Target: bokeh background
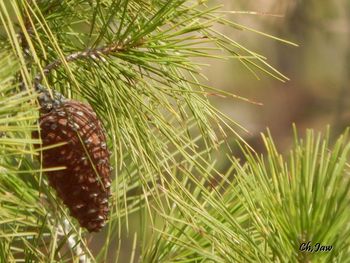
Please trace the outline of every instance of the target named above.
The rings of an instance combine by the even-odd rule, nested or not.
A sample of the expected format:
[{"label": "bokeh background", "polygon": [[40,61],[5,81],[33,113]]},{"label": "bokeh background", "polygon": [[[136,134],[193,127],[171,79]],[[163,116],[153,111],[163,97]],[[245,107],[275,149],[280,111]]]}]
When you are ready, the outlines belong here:
[{"label": "bokeh background", "polygon": [[[324,131],[327,125],[331,125],[331,132],[334,137],[341,132],[349,124],[350,116],[350,89],[349,85],[350,75],[350,0],[252,0],[230,1],[216,1],[224,5],[223,10],[238,11],[230,13],[229,18],[236,22],[252,28],[296,43],[300,47],[293,47],[248,31],[232,30],[232,28],[216,28],[248,48],[266,57],[269,63],[288,77],[290,81],[283,83],[257,71],[260,80],[242,66],[238,60],[224,61],[211,61],[210,66],[204,69],[204,74],[208,76],[210,85],[262,103],[263,107],[236,100],[217,98],[212,98],[215,106],[237,121],[251,132],[243,136],[257,151],[261,150],[260,132],[264,132],[268,127],[282,151],[288,149],[293,138],[292,123],[295,123],[301,134],[307,128]],[[258,14],[245,13],[240,11],[252,11]]]}]

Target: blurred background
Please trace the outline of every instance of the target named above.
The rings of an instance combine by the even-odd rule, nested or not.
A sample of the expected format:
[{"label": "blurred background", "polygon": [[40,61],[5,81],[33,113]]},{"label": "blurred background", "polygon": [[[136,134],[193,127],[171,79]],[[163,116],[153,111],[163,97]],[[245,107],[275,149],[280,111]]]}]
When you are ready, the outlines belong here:
[{"label": "blurred background", "polygon": [[[327,125],[331,126],[332,135],[336,136],[349,124],[350,116],[350,89],[349,85],[350,61],[350,0],[248,0],[232,1],[215,1],[224,5],[223,10],[238,11],[228,15],[232,21],[274,36],[291,41],[300,46],[294,47],[245,30],[232,30],[232,28],[216,28],[221,32],[225,33],[246,47],[266,57],[269,63],[291,80],[284,83],[270,77],[262,72],[257,71],[260,80],[242,66],[238,60],[224,61],[211,61],[209,67],[203,69],[211,86],[228,91],[264,104],[261,106],[254,105],[239,100],[212,98],[214,105],[248,129],[251,134],[244,134],[246,141],[257,150],[261,150],[260,132],[265,131],[269,128],[277,144],[282,151],[288,149],[293,138],[292,127],[294,122],[302,135],[305,128],[313,128],[317,130],[324,131]],[[252,11],[258,14],[246,13],[240,11]]]}]

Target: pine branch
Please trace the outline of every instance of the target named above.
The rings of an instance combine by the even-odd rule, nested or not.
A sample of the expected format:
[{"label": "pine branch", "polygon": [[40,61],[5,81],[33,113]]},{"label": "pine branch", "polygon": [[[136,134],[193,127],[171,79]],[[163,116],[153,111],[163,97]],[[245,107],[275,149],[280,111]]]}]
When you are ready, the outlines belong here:
[{"label": "pine branch", "polygon": [[[202,1],[167,0],[151,1],[122,0],[90,1],[11,1],[0,1],[1,46],[19,67],[12,70],[9,65],[3,65],[10,73],[0,79],[1,85],[0,110],[0,127],[5,130],[0,141],[0,168],[4,176],[0,178],[0,223],[0,237],[9,252],[0,254],[0,261],[16,260],[42,262],[48,259],[52,261],[72,261],[78,255],[73,243],[79,242],[84,255],[93,261],[106,262],[110,252],[119,251],[124,241],[123,232],[135,232],[133,225],[129,223],[129,216],[138,213],[149,219],[150,223],[142,227],[142,231],[157,224],[154,214],[165,215],[172,206],[175,194],[185,195],[175,200],[186,207],[187,190],[180,184],[191,178],[195,195],[212,195],[201,183],[218,174],[208,162],[212,150],[219,147],[222,138],[239,137],[240,126],[213,107],[208,99],[208,93],[231,97],[235,96],[202,84],[201,64],[194,61],[198,57],[207,59],[232,58],[240,60],[248,67],[255,67],[284,81],[284,76],[267,65],[264,58],[212,28],[219,23],[236,29],[237,25],[216,14],[218,7],[209,7]],[[78,223],[68,215],[66,208],[48,185],[41,159],[43,148],[38,140],[32,139],[32,131],[38,131],[38,106],[36,102],[38,87],[42,83],[50,90],[61,93],[66,97],[89,103],[102,121],[108,135],[108,148],[112,149],[111,162],[115,168],[112,186],[111,209],[109,222],[105,229],[105,244],[100,253],[93,255],[85,232],[80,229]],[[17,85],[8,85],[7,78],[13,79],[19,73],[21,80],[27,91],[19,92]],[[139,240],[135,238],[134,250],[131,254],[133,259],[137,252]],[[62,236],[61,229],[65,227],[68,220],[70,232]],[[195,252],[203,251],[200,246],[194,247]],[[185,217],[185,223],[192,222],[190,217]],[[190,168],[197,170],[196,174],[190,174]],[[50,171],[63,167],[50,167]],[[176,219],[176,214],[166,222]],[[206,240],[202,245],[209,246]]]},{"label": "pine branch", "polygon": [[[105,59],[101,56],[103,55],[107,56],[113,53],[126,51],[131,48],[134,48],[142,46],[142,42],[130,45],[127,43],[121,43],[117,42],[119,43],[114,43],[97,48],[91,48],[87,50],[83,51],[78,51],[68,55],[64,57],[65,62],[72,62],[81,59],[89,59],[105,61]],[[44,75],[48,75],[51,71],[56,69],[63,64],[62,60],[57,60],[53,62],[44,67],[43,71]],[[35,87],[40,84],[44,76],[40,73],[35,76]]]},{"label": "pine branch", "polygon": [[[329,132],[323,136],[311,130],[307,131],[305,138],[299,138],[295,129],[295,145],[287,156],[281,155],[277,150],[270,135],[263,137],[267,153],[264,157],[242,147],[246,161],[230,158],[233,164],[222,175],[216,174],[218,183],[213,187],[211,180],[212,171],[208,168],[208,178],[200,182],[200,188],[196,176],[196,167],[184,167],[182,176],[170,181],[165,190],[173,202],[173,208],[166,212],[158,211],[157,215],[165,221],[163,229],[158,226],[150,239],[154,241],[143,246],[142,262],[199,262],[203,261],[226,262],[327,262],[335,261],[348,262],[350,251],[348,247],[350,243],[350,216],[347,210],[350,204],[350,187],[349,166],[350,144],[347,130],[331,145],[329,141]],[[317,252],[317,243],[332,249],[327,252]],[[309,242],[313,251],[301,249]]]}]

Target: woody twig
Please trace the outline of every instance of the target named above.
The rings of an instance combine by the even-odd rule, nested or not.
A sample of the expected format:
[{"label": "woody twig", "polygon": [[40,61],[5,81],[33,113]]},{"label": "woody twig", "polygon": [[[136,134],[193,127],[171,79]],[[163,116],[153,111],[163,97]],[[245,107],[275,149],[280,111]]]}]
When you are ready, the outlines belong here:
[{"label": "woody twig", "polygon": [[82,59],[90,59],[88,58],[104,60],[103,56],[107,56],[114,53],[119,52],[123,52],[128,49],[137,47],[141,45],[141,42],[136,44],[130,45],[123,43],[117,42],[119,43],[114,43],[100,47],[96,48],[89,49],[84,51],[78,51],[68,55],[63,59],[65,60],[59,59],[54,61],[47,65],[43,70],[43,71],[36,75],[34,84],[36,88],[42,81],[44,76],[48,75],[51,71],[56,69],[62,65],[64,61],[71,62]]}]

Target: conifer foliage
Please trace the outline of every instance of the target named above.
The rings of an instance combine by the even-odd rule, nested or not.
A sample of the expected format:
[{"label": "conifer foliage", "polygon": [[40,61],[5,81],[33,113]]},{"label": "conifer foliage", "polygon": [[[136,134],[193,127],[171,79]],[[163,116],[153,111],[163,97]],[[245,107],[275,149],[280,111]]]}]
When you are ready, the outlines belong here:
[{"label": "conifer foliage", "polygon": [[[107,261],[109,257],[117,257],[126,239],[121,237],[125,231],[133,231],[128,219],[137,214],[150,216],[152,210],[166,211],[171,205],[161,189],[167,180],[175,179],[175,170],[181,165],[197,163],[195,156],[216,147],[223,137],[237,134],[236,124],[209,104],[208,96],[219,94],[233,98],[237,97],[202,84],[201,65],[196,58],[216,59],[224,57],[238,59],[249,68],[269,71],[269,67],[261,56],[215,30],[213,26],[221,24],[233,29],[248,29],[226,19],[219,11],[220,7],[210,6],[204,1],[166,0],[149,1],[121,0],[85,1],[81,0],[47,1],[37,0],[11,1],[0,1],[1,88],[0,133],[1,168],[0,198],[1,246],[0,261],[8,262],[19,260],[42,262],[85,260]],[[99,253],[92,253],[95,243],[80,226],[90,231],[103,230],[105,240],[103,248]],[[278,71],[270,71],[276,78],[285,79]]]},{"label": "conifer foliage", "polygon": [[[282,81],[288,80],[285,76],[267,64],[264,57],[220,32],[220,28],[250,32],[249,28],[238,24],[224,15],[225,7],[213,5],[211,1],[185,0],[68,0],[57,1],[35,0],[9,0],[0,2],[0,262],[248,262],[284,260],[288,257],[307,262],[309,257],[294,251],[294,245],[314,236],[332,243],[338,236],[344,244],[348,244],[349,218],[344,212],[349,196],[348,181],[344,180],[348,147],[344,138],[329,156],[328,147],[309,141],[316,149],[307,148],[291,162],[291,173],[298,172],[294,186],[288,190],[290,174],[281,164],[274,166],[280,160],[272,146],[266,150],[271,172],[264,172],[265,163],[249,151],[245,151],[246,165],[231,157],[227,171],[219,173],[212,155],[228,137],[240,141],[241,127],[210,104],[210,96],[219,96],[228,99],[243,99],[235,95],[206,85],[201,69],[203,58],[208,64],[213,59],[235,59],[256,75],[262,72]],[[348,250],[340,248],[322,259],[348,259]],[[323,196],[323,209],[307,191],[316,188],[318,197]],[[304,203],[311,204],[314,226],[309,223]],[[320,217],[331,231],[317,231]],[[299,217],[296,213],[302,214],[296,228],[286,219]],[[292,43],[264,34],[262,35],[284,43]],[[305,187],[295,187],[301,179]],[[265,197],[274,198],[274,193],[279,196],[271,202]],[[296,202],[281,200],[281,195]],[[278,230],[278,240],[272,235]],[[292,211],[283,210],[286,204]],[[330,188],[321,188],[326,182]],[[281,251],[289,252],[286,258]],[[338,229],[345,230],[337,236]],[[332,227],[330,218],[336,222]]]}]

